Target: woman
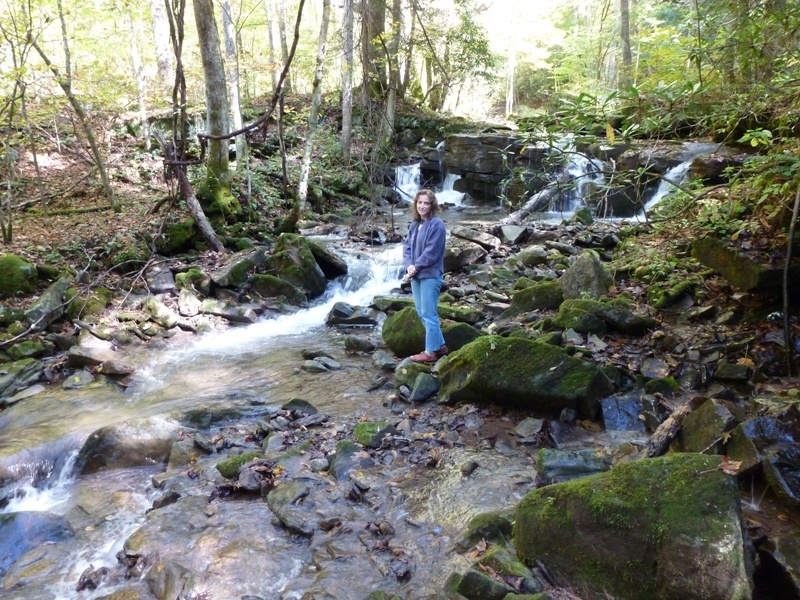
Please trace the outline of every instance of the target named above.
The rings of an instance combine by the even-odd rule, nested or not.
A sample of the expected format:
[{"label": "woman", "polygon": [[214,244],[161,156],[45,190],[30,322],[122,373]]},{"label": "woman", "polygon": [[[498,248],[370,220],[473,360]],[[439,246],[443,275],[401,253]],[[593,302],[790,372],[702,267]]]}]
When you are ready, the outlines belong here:
[{"label": "woman", "polygon": [[438,215],[439,207],[435,194],[430,189],[421,189],[416,193],[411,206],[412,222],[410,226],[409,233],[403,245],[404,265],[406,270],[405,281],[410,281],[416,311],[425,328],[425,350],[409,358],[413,361],[422,363],[433,362],[448,353],[441,330],[438,315],[438,300],[443,278],[443,262],[445,250],[446,230],[444,223]]}]

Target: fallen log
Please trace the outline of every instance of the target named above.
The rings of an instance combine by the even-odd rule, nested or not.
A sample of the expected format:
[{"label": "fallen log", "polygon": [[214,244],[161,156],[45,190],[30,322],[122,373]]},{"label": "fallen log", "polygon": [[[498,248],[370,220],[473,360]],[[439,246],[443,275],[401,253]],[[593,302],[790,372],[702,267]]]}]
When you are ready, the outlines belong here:
[{"label": "fallen log", "polygon": [[660,456],[666,453],[673,440],[681,429],[683,420],[694,410],[704,403],[708,399],[702,396],[694,396],[689,402],[673,411],[668,418],[661,423],[651,437],[645,448],[645,456],[649,458]]}]

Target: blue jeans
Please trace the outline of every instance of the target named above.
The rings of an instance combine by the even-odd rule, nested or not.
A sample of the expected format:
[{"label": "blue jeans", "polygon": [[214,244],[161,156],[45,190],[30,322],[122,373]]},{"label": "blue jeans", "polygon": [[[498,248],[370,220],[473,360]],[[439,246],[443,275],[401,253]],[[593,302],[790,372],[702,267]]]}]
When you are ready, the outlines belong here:
[{"label": "blue jeans", "polygon": [[411,288],[417,314],[422,322],[425,329],[425,350],[429,352],[436,352],[445,342],[441,330],[438,314],[438,300],[443,278],[441,276],[436,278],[428,278],[420,279],[415,277],[411,281]]}]

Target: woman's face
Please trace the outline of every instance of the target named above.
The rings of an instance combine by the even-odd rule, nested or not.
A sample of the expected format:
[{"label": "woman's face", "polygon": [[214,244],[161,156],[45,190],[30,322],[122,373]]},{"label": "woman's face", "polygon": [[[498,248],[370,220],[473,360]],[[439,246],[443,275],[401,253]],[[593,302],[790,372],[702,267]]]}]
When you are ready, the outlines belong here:
[{"label": "woman's face", "polygon": [[417,198],[416,208],[418,213],[422,219],[426,219],[429,217],[432,203],[430,198],[424,194]]}]

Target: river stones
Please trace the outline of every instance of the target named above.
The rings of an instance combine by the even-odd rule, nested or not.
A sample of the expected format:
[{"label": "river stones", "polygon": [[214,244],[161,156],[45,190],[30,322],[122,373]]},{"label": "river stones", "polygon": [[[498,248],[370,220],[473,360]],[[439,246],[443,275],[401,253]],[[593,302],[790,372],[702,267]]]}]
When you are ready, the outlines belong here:
[{"label": "river stones", "polygon": [[0,576],[5,575],[18,559],[27,552],[43,544],[60,542],[73,537],[73,532],[67,520],[62,516],[46,512],[18,512],[0,515]]},{"label": "river stones", "polygon": [[720,457],[684,453],[618,465],[607,473],[541,488],[530,493],[518,504],[515,528],[515,544],[518,556],[530,567],[541,561],[556,577],[587,597],[611,596],[633,600],[657,600],[671,598],[703,598],[714,600],[751,597],[753,553],[744,527],[736,479],[722,471]]}]

